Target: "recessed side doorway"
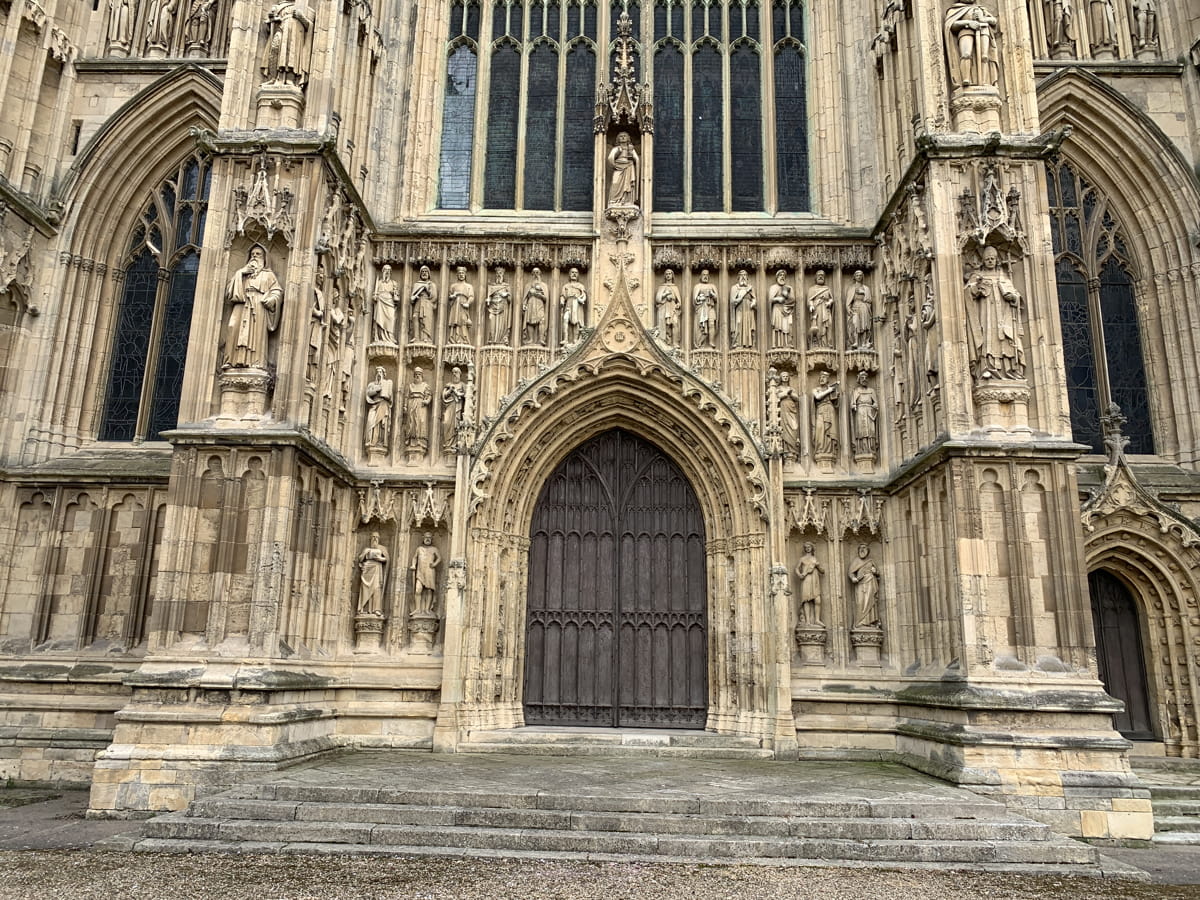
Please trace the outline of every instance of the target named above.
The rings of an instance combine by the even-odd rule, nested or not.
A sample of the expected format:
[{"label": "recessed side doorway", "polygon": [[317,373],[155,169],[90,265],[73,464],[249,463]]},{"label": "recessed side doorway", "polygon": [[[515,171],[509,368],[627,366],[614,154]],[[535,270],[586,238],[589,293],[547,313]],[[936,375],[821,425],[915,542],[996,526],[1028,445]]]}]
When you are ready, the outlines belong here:
[{"label": "recessed side doorway", "polygon": [[1140,624],[1136,601],[1125,583],[1106,570],[1097,570],[1089,574],[1089,588],[1096,641],[1099,673],[1106,690],[1110,695],[1124,702],[1126,710],[1114,716],[1115,729],[1130,740],[1157,740],[1151,716]]}]

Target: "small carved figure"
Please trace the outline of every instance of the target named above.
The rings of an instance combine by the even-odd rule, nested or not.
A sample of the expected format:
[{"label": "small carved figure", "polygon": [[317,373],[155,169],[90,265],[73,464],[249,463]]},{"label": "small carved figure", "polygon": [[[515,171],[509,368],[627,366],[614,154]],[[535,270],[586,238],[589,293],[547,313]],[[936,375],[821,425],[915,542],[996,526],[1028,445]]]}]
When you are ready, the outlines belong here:
[{"label": "small carved figure", "polygon": [[1159,42],[1158,13],[1158,0],[1131,0],[1131,4],[1134,45],[1136,50],[1157,49]]},{"label": "small carved figure", "polygon": [[732,314],[731,333],[732,347],[737,348],[751,348],[755,346],[756,332],[756,314],[757,302],[753,287],[749,282],[747,270],[739,270],[737,281],[731,290],[730,301]]},{"label": "small carved figure", "polygon": [[396,310],[399,287],[392,277],[392,266],[384,265],[382,269],[381,278],[375,288],[372,311],[372,341],[377,343],[396,344],[395,329]]},{"label": "small carved figure", "polygon": [[414,367],[412,379],[408,386],[405,401],[405,449],[410,454],[422,454],[428,451],[428,411],[432,398],[431,389],[425,381],[422,367]]},{"label": "small carved figure", "polygon": [[925,362],[927,389],[930,396],[934,394],[939,386],[940,371],[939,356],[939,340],[935,328],[937,319],[933,293],[931,285],[926,281],[925,288],[925,296],[920,313],[920,322],[925,334]]},{"label": "small carved figure", "polygon": [[147,46],[153,48],[164,50],[168,47],[170,41],[175,12],[178,0],[150,0],[146,11],[147,34]]},{"label": "small carved figure", "polygon": [[821,617],[822,598],[821,579],[824,569],[816,557],[813,543],[806,540],[803,544],[803,551],[795,571],[800,581],[799,600],[799,619],[802,626],[824,627]]},{"label": "small carved figure", "polygon": [[463,267],[458,267],[456,273],[457,281],[450,287],[449,338],[451,343],[460,344],[469,344],[471,340],[470,332],[472,324],[471,312],[475,296],[473,286],[466,282],[467,270]]},{"label": "small carved figure", "polygon": [[1090,22],[1090,33],[1093,48],[1111,48],[1115,43],[1115,11],[1112,0],[1089,0]]},{"label": "small carved figure", "polygon": [[410,309],[409,338],[411,342],[432,343],[435,309],[437,298],[437,286],[432,282],[429,266],[422,265],[419,271],[419,279],[414,285],[410,294]]},{"label": "small carved figure", "polygon": [[365,444],[368,449],[387,450],[390,444],[394,387],[393,381],[386,377],[386,370],[380,366],[375,369],[375,380],[368,384],[365,393],[365,401],[367,405],[367,412],[364,430],[365,434]]},{"label": "small carved figure", "polygon": [[839,401],[840,385],[836,382],[831,383],[829,373],[822,370],[819,377],[818,385],[812,392],[814,414],[813,439],[813,456],[836,457],[839,450],[838,423],[837,408]]},{"label": "small carved figure", "polygon": [[878,429],[879,404],[876,390],[868,383],[868,372],[860,371],[857,378],[857,386],[852,394],[850,403],[852,416],[852,436],[854,444],[854,452],[857,457],[876,457],[879,448]]},{"label": "small carved figure", "polygon": [[794,287],[787,282],[787,272],[783,269],[779,269],[776,274],[776,283],[771,286],[768,296],[772,328],[772,348],[794,348],[793,330],[796,304]]},{"label": "small carved figure", "polygon": [[955,88],[978,86],[998,86],[999,68],[996,43],[997,18],[986,8],[969,0],[956,0],[946,13],[944,28],[947,52],[951,65],[951,80]]},{"label": "small carved figure", "polygon": [[235,272],[227,287],[226,300],[232,305],[226,338],[224,368],[266,368],[268,334],[274,331],[278,324],[283,298],[283,289],[275,273],[270,269],[265,248],[258,243],[250,248],[246,265]]},{"label": "small carved figure", "polygon": [[853,586],[853,593],[855,601],[855,628],[874,628],[879,626],[878,597],[880,575],[878,567],[870,555],[870,546],[864,543],[858,546],[857,554],[858,558],[851,563],[847,575],[850,582]]},{"label": "small carved figure", "polygon": [[561,340],[564,345],[573,344],[579,340],[580,329],[585,325],[586,307],[588,300],[586,289],[579,281],[579,270],[573,266],[569,271],[568,280],[563,286],[559,298],[562,320],[562,331]]},{"label": "small carved figure", "polygon": [[434,612],[436,602],[437,580],[437,569],[441,562],[441,558],[437,549],[433,546],[431,532],[424,532],[422,543],[416,550],[410,567],[413,573],[414,613],[430,614]]},{"label": "small carved figure", "polygon": [[187,52],[202,56],[211,52],[211,44],[213,33],[213,24],[215,0],[192,0],[184,26],[185,44]]},{"label": "small carved figure", "polygon": [[678,346],[680,318],[682,303],[680,291],[676,283],[673,270],[668,268],[664,272],[664,283],[658,287],[655,297],[655,305],[660,333],[665,341],[672,346]]},{"label": "small carved figure", "polygon": [[628,133],[620,132],[617,136],[617,142],[607,159],[611,175],[608,207],[626,206],[636,206],[638,202],[638,178],[639,158]]},{"label": "small carved figure", "polygon": [[379,532],[372,532],[369,546],[359,555],[358,564],[360,571],[360,593],[357,611],[358,615],[383,616],[383,597],[385,578],[385,570],[388,560],[388,554],[381,546]]},{"label": "small carved figure", "polygon": [[846,300],[848,341],[850,350],[874,350],[873,331],[873,308],[871,290],[864,282],[864,271],[856,270],[853,276],[853,282],[847,294]]},{"label": "small carved figure", "polygon": [[815,285],[808,291],[807,304],[809,315],[808,342],[809,349],[833,349],[833,318],[834,296],[832,290],[826,283],[826,274],[822,269],[815,273]]},{"label": "small carved figure", "polygon": [[310,17],[298,8],[295,0],[283,0],[273,6],[266,17],[269,33],[262,65],[262,71],[266,83],[293,85],[302,89],[307,81],[309,70],[309,56],[308,35],[312,25]]},{"label": "small carved figure", "polygon": [[461,369],[457,366],[452,369],[451,378],[443,387],[442,396],[442,450],[448,454],[453,454],[456,448],[458,427],[462,417],[466,388],[461,379]]},{"label": "small carved figure", "polygon": [[526,290],[522,304],[523,330],[523,343],[533,345],[544,346],[547,341],[547,332],[549,297],[547,284],[541,279],[541,269],[536,267],[531,271],[532,281]]},{"label": "small carved figure", "polygon": [[1024,350],[1022,344],[1023,326],[1021,320],[1022,296],[1000,266],[999,251],[994,247],[988,246],[983,249],[981,266],[970,278],[967,284],[968,328],[973,351],[972,370],[977,379],[1022,379],[1025,373]]},{"label": "small carved figure", "polygon": [[512,294],[510,287],[505,280],[505,269],[498,265],[495,270],[496,281],[489,286],[485,304],[487,315],[487,343],[492,344],[507,344],[510,339],[510,315]]},{"label": "small carved figure", "polygon": [[715,348],[718,328],[717,317],[717,308],[718,296],[716,287],[710,283],[709,270],[701,270],[699,283],[694,287],[693,297],[695,328],[695,345],[696,349]]},{"label": "small carved figure", "polygon": [[790,382],[790,375],[786,371],[781,373],[777,391],[780,428],[782,448],[786,459],[796,459],[799,455],[800,433],[799,410],[799,397]]},{"label": "small carved figure", "polygon": [[324,398],[331,400],[340,389],[340,383],[342,376],[342,334],[347,319],[341,303],[341,294],[335,278],[330,306],[327,317],[325,365],[325,373],[322,393]]},{"label": "small carved figure", "polygon": [[114,50],[123,51],[123,55],[127,55],[132,36],[132,18],[131,0],[109,0],[109,7],[110,13],[108,27],[108,40],[110,53]]},{"label": "small carved figure", "polygon": [[1044,0],[1047,16],[1047,41],[1050,48],[1054,49],[1073,45],[1075,40],[1074,25],[1074,12],[1072,0]]}]

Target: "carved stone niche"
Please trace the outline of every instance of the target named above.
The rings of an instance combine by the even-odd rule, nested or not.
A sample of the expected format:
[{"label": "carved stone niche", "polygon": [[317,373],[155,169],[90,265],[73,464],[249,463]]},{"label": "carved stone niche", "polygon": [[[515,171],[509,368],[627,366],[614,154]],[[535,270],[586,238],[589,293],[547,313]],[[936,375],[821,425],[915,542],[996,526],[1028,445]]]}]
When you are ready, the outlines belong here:
[{"label": "carved stone niche", "polygon": [[355,652],[369,654],[381,652],[386,621],[388,575],[392,562],[392,554],[387,548],[393,545],[393,533],[391,527],[381,528],[376,521],[371,529],[360,529],[359,550],[355,558],[356,584],[356,601],[354,618]]},{"label": "carved stone niche", "polygon": [[800,663],[804,665],[821,665],[825,663],[828,629],[825,622],[832,584],[828,567],[829,552],[827,527],[829,522],[830,502],[827,498],[820,498],[809,488],[801,495],[794,495],[788,500],[789,540],[789,565],[796,620],[794,635]]},{"label": "carved stone niche", "polygon": [[430,520],[421,520],[410,533],[410,549],[407,576],[411,590],[407,621],[408,629],[407,650],[420,656],[433,653],[440,627],[444,602],[447,535],[444,528],[424,527]]},{"label": "carved stone niche", "polygon": [[884,635],[880,622],[881,576],[880,551],[876,543],[861,541],[856,543],[850,542],[846,546],[855,548],[847,553],[846,579],[849,619],[851,623],[850,639],[855,659],[862,666],[879,666],[881,662],[880,656]]},{"label": "carved stone niche", "polygon": [[219,421],[256,419],[266,416],[275,366],[275,344],[273,336],[280,321],[286,299],[283,286],[286,278],[276,274],[274,259],[286,259],[286,253],[272,254],[269,245],[254,242],[243,248],[236,241],[231,264],[237,267],[226,282],[219,384],[221,399]]}]

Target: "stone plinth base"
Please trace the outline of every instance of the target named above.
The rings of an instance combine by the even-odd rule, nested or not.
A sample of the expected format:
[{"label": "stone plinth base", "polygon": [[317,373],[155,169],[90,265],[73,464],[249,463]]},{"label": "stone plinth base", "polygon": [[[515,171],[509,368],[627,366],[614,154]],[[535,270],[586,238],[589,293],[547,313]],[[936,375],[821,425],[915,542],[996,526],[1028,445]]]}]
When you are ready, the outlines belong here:
[{"label": "stone plinth base", "polygon": [[826,627],[822,625],[814,625],[798,624],[795,629],[795,640],[800,656],[801,663],[807,665],[823,665],[825,660],[825,649],[828,638],[828,633]]},{"label": "stone plinth base", "polygon": [[711,384],[719,381],[721,377],[721,355],[719,350],[706,348],[693,350],[690,356],[691,365],[696,370],[700,377]]},{"label": "stone plinth base", "polygon": [[979,425],[984,431],[1003,431],[1007,439],[1014,439],[1016,433],[1029,433],[1028,412],[1030,389],[1027,383],[1022,380],[979,379],[976,384],[973,393]]},{"label": "stone plinth base", "polygon": [[409,630],[411,638],[410,648],[412,653],[423,654],[428,654],[432,652],[434,643],[439,627],[439,618],[435,613],[427,612],[414,612],[409,621]]},{"label": "stone plinth base", "polygon": [[393,343],[383,342],[373,342],[368,345],[368,357],[373,361],[379,360],[384,361],[396,360],[399,350],[397,345]]},{"label": "stone plinth base", "polygon": [[377,466],[384,464],[387,460],[388,454],[388,448],[376,445],[366,447],[368,465]]},{"label": "stone plinth base", "polygon": [[379,653],[382,646],[382,639],[386,620],[379,614],[366,613],[356,616],[354,620],[355,640],[355,653]]},{"label": "stone plinth base", "polygon": [[809,372],[823,369],[831,372],[836,371],[838,363],[838,352],[830,348],[811,348],[807,354],[807,368]]},{"label": "stone plinth base", "polygon": [[1000,111],[1003,106],[998,87],[979,85],[972,85],[954,90],[951,101],[951,108],[954,118],[955,128],[958,132],[981,133],[997,132],[1001,130]]},{"label": "stone plinth base", "polygon": [[294,85],[278,84],[266,84],[259,88],[257,98],[256,128],[269,130],[284,129],[296,129],[300,127],[304,106],[304,95],[300,88]]},{"label": "stone plinth base", "polygon": [[846,356],[847,368],[852,371],[876,372],[879,367],[877,350],[871,349],[855,349],[848,352]]},{"label": "stone plinth base", "polygon": [[242,419],[262,417],[266,412],[271,379],[270,375],[265,371],[256,369],[225,369],[219,376],[221,396],[220,419]]},{"label": "stone plinth base", "polygon": [[882,630],[876,627],[870,628],[857,628],[851,631],[850,637],[856,660],[860,665],[869,666],[881,666],[881,650],[884,636]]}]

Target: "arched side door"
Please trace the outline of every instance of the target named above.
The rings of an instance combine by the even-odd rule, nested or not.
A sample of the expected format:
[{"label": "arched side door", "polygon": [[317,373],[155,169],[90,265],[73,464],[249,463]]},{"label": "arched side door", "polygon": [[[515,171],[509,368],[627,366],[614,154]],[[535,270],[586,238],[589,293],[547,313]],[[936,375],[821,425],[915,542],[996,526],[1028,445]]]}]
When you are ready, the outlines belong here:
[{"label": "arched side door", "polygon": [[1099,674],[1107,692],[1125,703],[1125,710],[1114,717],[1115,728],[1124,736],[1133,740],[1156,740],[1151,713],[1139,618],[1135,599],[1124,583],[1107,571],[1097,570],[1089,574],[1089,587],[1097,648]]}]

